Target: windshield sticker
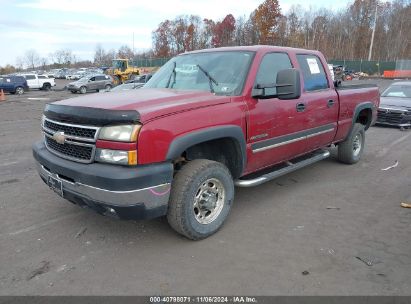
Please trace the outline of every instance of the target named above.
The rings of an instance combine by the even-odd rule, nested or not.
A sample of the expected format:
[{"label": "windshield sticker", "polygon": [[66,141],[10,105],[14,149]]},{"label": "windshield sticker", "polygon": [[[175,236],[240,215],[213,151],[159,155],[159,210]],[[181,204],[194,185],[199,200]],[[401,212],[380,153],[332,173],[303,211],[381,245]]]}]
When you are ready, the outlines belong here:
[{"label": "windshield sticker", "polygon": [[316,59],[314,58],[308,58],[306,59],[310,70],[311,74],[320,74],[320,70]]}]

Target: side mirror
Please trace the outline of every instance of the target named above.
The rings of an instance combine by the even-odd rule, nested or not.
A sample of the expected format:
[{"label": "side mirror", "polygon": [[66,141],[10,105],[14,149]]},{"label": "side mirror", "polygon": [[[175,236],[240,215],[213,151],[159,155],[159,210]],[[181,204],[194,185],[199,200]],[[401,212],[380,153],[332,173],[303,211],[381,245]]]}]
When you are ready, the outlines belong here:
[{"label": "side mirror", "polygon": [[[280,70],[277,74],[276,83],[264,84],[258,84],[253,88],[252,93],[252,97],[263,99],[272,98],[277,98],[283,100],[293,99],[297,99],[300,97],[301,93],[300,74],[298,70],[294,69],[287,69],[283,70]],[[266,89],[270,88],[276,88],[276,95],[270,95],[266,94]]]},{"label": "side mirror", "polygon": [[277,89],[277,94],[278,98],[282,100],[297,99],[300,97],[301,93],[300,72],[296,69],[286,69],[278,72],[277,75],[276,85]]}]

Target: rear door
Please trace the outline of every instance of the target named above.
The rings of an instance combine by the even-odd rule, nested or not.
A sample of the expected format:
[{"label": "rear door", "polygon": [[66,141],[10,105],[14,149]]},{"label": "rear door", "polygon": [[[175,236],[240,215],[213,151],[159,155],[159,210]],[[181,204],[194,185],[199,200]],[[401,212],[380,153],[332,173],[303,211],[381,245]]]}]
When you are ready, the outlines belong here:
[{"label": "rear door", "polygon": [[35,75],[29,74],[27,75],[25,75],[25,77],[27,81],[28,87],[31,89],[35,89],[39,88],[38,81]]},{"label": "rear door", "polygon": [[304,124],[307,131],[306,147],[306,151],[316,149],[327,145],[333,141],[337,130],[337,125],[339,110],[339,101],[337,93],[334,88],[325,71],[329,68],[319,57],[313,54],[297,54],[296,57],[303,79],[302,78],[303,92],[301,102],[304,106],[306,115],[305,116]]}]

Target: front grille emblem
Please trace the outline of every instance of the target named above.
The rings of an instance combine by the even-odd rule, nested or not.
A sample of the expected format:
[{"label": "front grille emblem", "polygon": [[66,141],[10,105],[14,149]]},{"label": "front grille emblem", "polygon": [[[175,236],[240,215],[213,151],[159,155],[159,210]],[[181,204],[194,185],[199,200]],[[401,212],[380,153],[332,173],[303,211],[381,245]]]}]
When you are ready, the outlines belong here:
[{"label": "front grille emblem", "polygon": [[65,144],[66,137],[64,133],[65,132],[58,131],[60,132],[56,132],[53,134],[53,138],[57,143],[61,144]]}]

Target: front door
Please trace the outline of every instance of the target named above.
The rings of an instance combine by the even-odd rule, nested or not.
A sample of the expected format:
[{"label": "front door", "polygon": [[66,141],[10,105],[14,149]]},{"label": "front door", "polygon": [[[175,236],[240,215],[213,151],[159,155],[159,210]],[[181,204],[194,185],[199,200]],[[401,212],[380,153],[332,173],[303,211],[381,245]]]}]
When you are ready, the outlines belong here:
[{"label": "front door", "polygon": [[[302,105],[301,99],[287,100],[282,100],[275,98],[257,99],[255,98],[248,101],[248,107],[249,123],[247,132],[248,136],[248,142],[251,147],[251,153],[248,154],[249,159],[246,171],[252,171],[276,164],[297,155],[304,153],[305,149],[305,142],[301,140],[304,136],[309,118],[309,114]],[[292,68],[292,64],[287,53],[267,53],[262,59],[256,78],[256,84],[267,84],[276,82],[277,72],[284,69]],[[276,95],[276,88],[266,89],[266,95]]]}]

